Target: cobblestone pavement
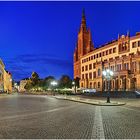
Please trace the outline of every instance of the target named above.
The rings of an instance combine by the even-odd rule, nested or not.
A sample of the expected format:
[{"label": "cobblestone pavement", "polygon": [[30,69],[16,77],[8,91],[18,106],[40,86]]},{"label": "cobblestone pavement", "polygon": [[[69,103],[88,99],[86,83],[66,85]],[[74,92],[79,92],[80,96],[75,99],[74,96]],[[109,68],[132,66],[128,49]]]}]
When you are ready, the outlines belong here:
[{"label": "cobblestone pavement", "polygon": [[24,139],[30,138],[34,139],[35,138],[41,139],[42,138],[55,139],[59,138],[60,139],[91,139],[100,138],[105,139],[103,138],[112,139],[117,138],[121,139],[126,138],[124,139],[140,138],[140,107],[135,103],[140,101],[134,98],[130,105],[118,106],[96,106],[75,102],[64,100],[59,100],[54,98],[50,96],[20,95],[15,95],[13,96],[7,96],[0,98],[0,137],[5,139],[10,138],[16,139],[16,138],[20,139],[26,138]]}]

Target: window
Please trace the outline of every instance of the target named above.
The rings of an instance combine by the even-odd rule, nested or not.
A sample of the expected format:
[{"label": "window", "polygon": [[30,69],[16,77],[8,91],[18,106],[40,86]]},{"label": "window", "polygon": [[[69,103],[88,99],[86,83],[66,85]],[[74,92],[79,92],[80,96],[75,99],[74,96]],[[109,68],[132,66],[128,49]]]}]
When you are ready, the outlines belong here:
[{"label": "window", "polygon": [[102,56],[104,56],[104,52],[102,52]]},{"label": "window", "polygon": [[114,66],[111,66],[111,70],[114,71]]},{"label": "window", "polygon": [[112,49],[110,49],[109,52],[110,55],[112,53]]},{"label": "window", "polygon": [[122,46],[123,45],[119,44],[119,53],[121,50]]},{"label": "window", "polygon": [[140,47],[140,41],[138,41],[138,47]]},{"label": "window", "polygon": [[129,56],[134,56],[134,53],[130,53]]},{"label": "window", "polygon": [[113,58],[109,58],[109,61],[113,61]]},{"label": "window", "polygon": [[85,74],[85,79],[88,79],[88,74]]},{"label": "window", "polygon": [[90,88],[92,88],[92,83],[90,81]]},{"label": "window", "polygon": [[99,53],[99,57],[101,57],[101,53]]},{"label": "window", "polygon": [[121,70],[120,69],[120,64],[118,64],[117,67],[117,71]]},{"label": "window", "polygon": [[92,64],[89,64],[89,70],[93,69],[92,68]]},{"label": "window", "polygon": [[136,42],[133,42],[132,44],[132,48],[135,48],[136,46]]},{"label": "window", "polygon": [[85,68],[86,72],[88,69],[88,65],[86,65]]},{"label": "window", "polygon": [[93,72],[93,78],[96,78],[96,72]]},{"label": "window", "polygon": [[126,63],[126,70],[129,70],[129,63]]},{"label": "window", "polygon": [[133,71],[136,71],[136,62],[132,62],[132,67]]},{"label": "window", "polygon": [[117,71],[120,71],[121,69],[121,64],[118,64],[117,67]]},{"label": "window", "polygon": [[98,76],[100,76],[101,72],[100,73],[100,69],[98,69]]},{"label": "window", "polygon": [[84,70],[84,65],[82,68],[82,73]]},{"label": "window", "polygon": [[89,73],[89,79],[92,79],[92,73]]},{"label": "window", "polygon": [[94,82],[94,88],[96,88],[96,82]]},{"label": "window", "polygon": [[93,65],[93,69],[95,69],[96,64],[94,62]]},{"label": "window", "polygon": [[116,48],[113,48],[113,53],[116,53]]},{"label": "window", "polygon": [[84,79],[84,74],[82,74],[82,79]]},{"label": "window", "polygon": [[90,62],[90,58],[89,56],[89,60]]},{"label": "window", "polygon": [[119,59],[119,56],[118,56],[116,57],[115,58],[115,59]]},{"label": "window", "polygon": [[106,52],[106,55],[108,55],[108,49]]},{"label": "window", "polygon": [[98,58],[98,54],[96,54],[96,58]]},{"label": "window", "polygon": [[122,55],[123,58],[127,57],[125,56],[127,55]]},{"label": "window", "polygon": [[93,56],[91,56],[91,60],[93,60]]},{"label": "window", "polygon": [[94,60],[96,57],[96,55],[94,55]]},{"label": "window", "polygon": [[98,88],[100,88],[100,82],[98,82]]}]

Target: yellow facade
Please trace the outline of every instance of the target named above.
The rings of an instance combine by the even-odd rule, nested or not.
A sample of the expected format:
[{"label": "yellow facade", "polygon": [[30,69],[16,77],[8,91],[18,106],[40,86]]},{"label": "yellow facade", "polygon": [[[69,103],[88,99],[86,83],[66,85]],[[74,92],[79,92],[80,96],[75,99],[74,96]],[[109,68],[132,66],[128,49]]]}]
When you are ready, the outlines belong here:
[{"label": "yellow facade", "polygon": [[4,70],[4,91],[8,93],[11,93],[12,91],[12,77],[10,73],[8,71]]},{"label": "yellow facade", "polygon": [[5,66],[2,60],[0,58],[0,92],[7,92],[11,93],[12,91],[12,77],[10,73],[5,70]]},{"label": "yellow facade", "polygon": [[[140,84],[139,80],[140,76],[140,35],[137,35],[133,37],[130,37],[129,40],[128,49],[124,44],[124,50],[119,50],[119,47],[118,40],[123,38],[127,38],[123,34],[120,38],[114,42],[97,49],[86,55],[81,58],[81,68],[80,86],[86,88],[94,88],[99,91],[106,90],[107,90],[107,82],[103,76],[102,71],[106,69],[111,69],[114,73],[114,75],[111,80],[111,90],[139,90],[140,88]],[[124,43],[125,45],[127,41],[123,41],[125,42],[122,42],[122,48]],[[134,43],[135,44],[137,45],[135,47]]]},{"label": "yellow facade", "polygon": [[0,58],[0,90],[1,92],[4,91],[4,75],[5,67],[2,60]]},{"label": "yellow facade", "polygon": [[80,87],[83,88],[93,88],[97,90],[98,91],[106,91],[108,86],[108,82],[102,74],[102,71],[107,69],[111,69],[114,73],[114,75],[111,80],[111,90],[113,91],[120,90],[118,91],[125,90],[140,90],[140,33],[135,33],[137,34],[131,37],[130,36],[128,31],[126,35],[118,35],[118,39],[109,42],[97,48],[94,48],[91,38],[91,33],[89,37],[89,38],[84,37],[89,33],[90,29],[86,27],[86,21],[84,13],[82,15],[82,19],[80,29],[78,36],[76,48],[74,54],[74,78],[80,78]]}]

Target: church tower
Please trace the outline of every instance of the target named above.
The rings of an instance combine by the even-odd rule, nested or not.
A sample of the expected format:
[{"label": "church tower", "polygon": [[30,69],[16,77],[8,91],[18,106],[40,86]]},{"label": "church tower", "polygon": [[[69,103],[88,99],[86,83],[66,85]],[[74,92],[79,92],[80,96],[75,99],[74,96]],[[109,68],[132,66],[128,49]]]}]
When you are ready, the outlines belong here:
[{"label": "church tower", "polygon": [[87,29],[86,21],[85,12],[83,8],[82,14],[82,18],[80,27],[78,35],[78,37],[75,50],[74,55],[74,78],[80,78],[81,71],[80,66],[81,65],[80,58],[90,52],[93,51],[94,47],[92,41],[91,33],[90,29]]}]

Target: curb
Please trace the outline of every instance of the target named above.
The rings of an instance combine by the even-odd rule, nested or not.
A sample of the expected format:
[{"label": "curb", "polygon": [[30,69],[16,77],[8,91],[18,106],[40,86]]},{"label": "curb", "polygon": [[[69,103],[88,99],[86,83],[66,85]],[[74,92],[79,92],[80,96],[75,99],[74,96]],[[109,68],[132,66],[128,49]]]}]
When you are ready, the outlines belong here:
[{"label": "curb", "polygon": [[127,103],[116,102],[112,103],[100,102],[90,102],[78,100],[70,99],[64,98],[54,97],[57,99],[63,100],[67,100],[76,102],[88,104],[92,105],[103,106],[121,106],[126,104]]}]

